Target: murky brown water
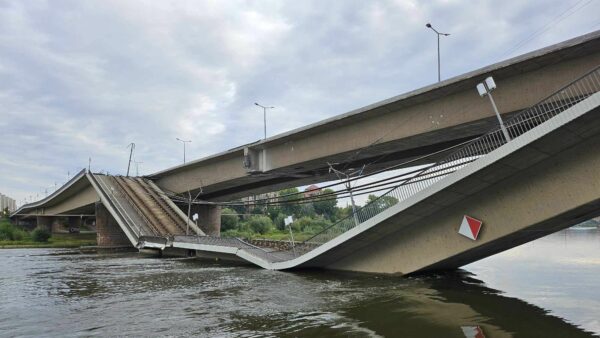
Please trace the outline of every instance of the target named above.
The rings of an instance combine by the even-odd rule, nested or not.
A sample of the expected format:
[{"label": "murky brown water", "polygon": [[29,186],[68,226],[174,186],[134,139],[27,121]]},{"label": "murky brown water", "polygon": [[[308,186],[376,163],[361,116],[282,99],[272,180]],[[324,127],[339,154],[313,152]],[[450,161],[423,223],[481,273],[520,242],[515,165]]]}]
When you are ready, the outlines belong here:
[{"label": "murky brown water", "polygon": [[0,336],[59,337],[82,336],[164,336],[253,337],[473,337],[480,331],[485,337],[587,337],[600,333],[600,231],[569,231],[558,233],[468,266],[463,271],[441,275],[406,278],[334,273],[327,271],[275,272],[248,267],[218,265],[191,259],[167,259],[149,258],[138,255],[84,255],[68,250],[26,249],[0,250]]}]

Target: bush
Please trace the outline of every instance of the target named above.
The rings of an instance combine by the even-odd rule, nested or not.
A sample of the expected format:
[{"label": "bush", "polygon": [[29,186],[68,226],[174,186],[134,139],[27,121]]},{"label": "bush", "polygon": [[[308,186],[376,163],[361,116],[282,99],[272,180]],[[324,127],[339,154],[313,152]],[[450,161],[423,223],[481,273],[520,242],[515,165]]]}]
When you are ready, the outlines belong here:
[{"label": "bush", "polygon": [[255,232],[260,234],[264,234],[272,230],[273,228],[273,223],[269,217],[256,215],[251,217],[250,218],[247,223],[250,229]]},{"label": "bush", "polygon": [[1,224],[0,225],[0,240],[9,241],[15,240],[14,239],[14,228],[11,224],[7,223],[3,223]]},{"label": "bush", "polygon": [[27,234],[24,230],[17,228],[15,228],[13,232],[13,240],[16,241],[20,241],[24,239],[27,235]]},{"label": "bush", "polygon": [[278,229],[283,231],[287,229],[287,228],[285,225],[285,220],[286,216],[284,214],[280,213],[274,218],[274,224],[276,227]]},{"label": "bush", "polygon": [[47,242],[48,240],[51,236],[51,234],[47,229],[43,228],[37,228],[33,230],[31,234],[33,241],[38,242]]},{"label": "bush", "polygon": [[292,227],[294,231],[300,231],[308,233],[314,233],[318,232],[322,230],[332,223],[321,217],[312,218],[310,217],[303,217],[293,222]]},{"label": "bush", "polygon": [[237,229],[239,220],[239,218],[237,214],[234,210],[227,208],[226,208],[222,210],[221,223],[221,229],[222,231],[226,231],[230,230]]}]

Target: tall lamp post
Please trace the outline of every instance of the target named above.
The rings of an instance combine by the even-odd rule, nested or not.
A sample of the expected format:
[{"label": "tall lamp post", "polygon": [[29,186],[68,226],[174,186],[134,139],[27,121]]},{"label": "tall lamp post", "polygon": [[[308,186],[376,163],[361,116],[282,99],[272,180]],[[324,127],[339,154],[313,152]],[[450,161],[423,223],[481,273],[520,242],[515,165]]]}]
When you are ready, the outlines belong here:
[{"label": "tall lamp post", "polygon": [[133,153],[135,149],[135,143],[131,142],[127,147],[130,147],[130,154],[128,164],[126,177],[129,177],[130,169],[130,167],[132,160]]},{"label": "tall lamp post", "polygon": [[276,107],[270,106],[264,106],[260,104],[255,102],[255,105],[260,107],[263,108],[264,118],[264,139],[268,138],[267,137],[266,124],[266,110],[269,109],[273,109]]},{"label": "tall lamp post", "polygon": [[500,125],[502,131],[504,135],[507,142],[509,142],[511,139],[507,129],[504,124],[491,93],[496,87],[495,82],[491,76],[486,78],[484,82],[479,83],[476,87],[480,96],[483,97],[488,96],[492,106]]},{"label": "tall lamp post", "polygon": [[193,141],[189,140],[185,140],[178,138],[175,139],[183,143],[183,162],[185,165],[186,161],[186,143],[190,143]]},{"label": "tall lamp post", "polygon": [[429,28],[437,34],[437,53],[438,59],[437,57],[438,63],[438,82],[442,81],[441,80],[441,75],[440,56],[440,36],[448,36],[451,34],[447,33],[442,33],[438,31],[429,23],[427,23],[425,27]]}]

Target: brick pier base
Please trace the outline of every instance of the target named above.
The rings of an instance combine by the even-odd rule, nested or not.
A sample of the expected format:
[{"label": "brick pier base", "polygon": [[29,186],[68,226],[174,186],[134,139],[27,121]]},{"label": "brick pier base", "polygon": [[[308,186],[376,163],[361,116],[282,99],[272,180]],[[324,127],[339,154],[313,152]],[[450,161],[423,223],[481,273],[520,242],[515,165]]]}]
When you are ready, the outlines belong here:
[{"label": "brick pier base", "polygon": [[133,247],[131,243],[123,231],[104,205],[100,203],[96,203],[96,207],[95,211],[96,217],[97,243],[98,247],[116,247],[129,246]]}]

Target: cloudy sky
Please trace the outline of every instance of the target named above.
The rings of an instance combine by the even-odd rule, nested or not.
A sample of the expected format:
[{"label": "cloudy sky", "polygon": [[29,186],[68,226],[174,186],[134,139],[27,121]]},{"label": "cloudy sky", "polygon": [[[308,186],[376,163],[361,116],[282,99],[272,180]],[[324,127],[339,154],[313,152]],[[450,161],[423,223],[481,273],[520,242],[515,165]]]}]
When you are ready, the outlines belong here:
[{"label": "cloudy sky", "polygon": [[262,112],[253,103],[277,106],[268,115],[268,135],[273,135],[314,122],[436,82],[436,42],[434,33],[424,27],[427,22],[452,35],[442,40],[442,78],[448,78],[514,56],[599,29],[600,0],[536,1],[278,1],[70,1],[0,0],[0,191],[19,200],[41,197],[86,165],[90,156],[92,169],[124,174],[128,160],[128,144],[135,141],[140,174],[147,174],[182,163],[183,150],[176,137],[193,140],[187,150],[187,159],[196,159],[262,138]]}]

